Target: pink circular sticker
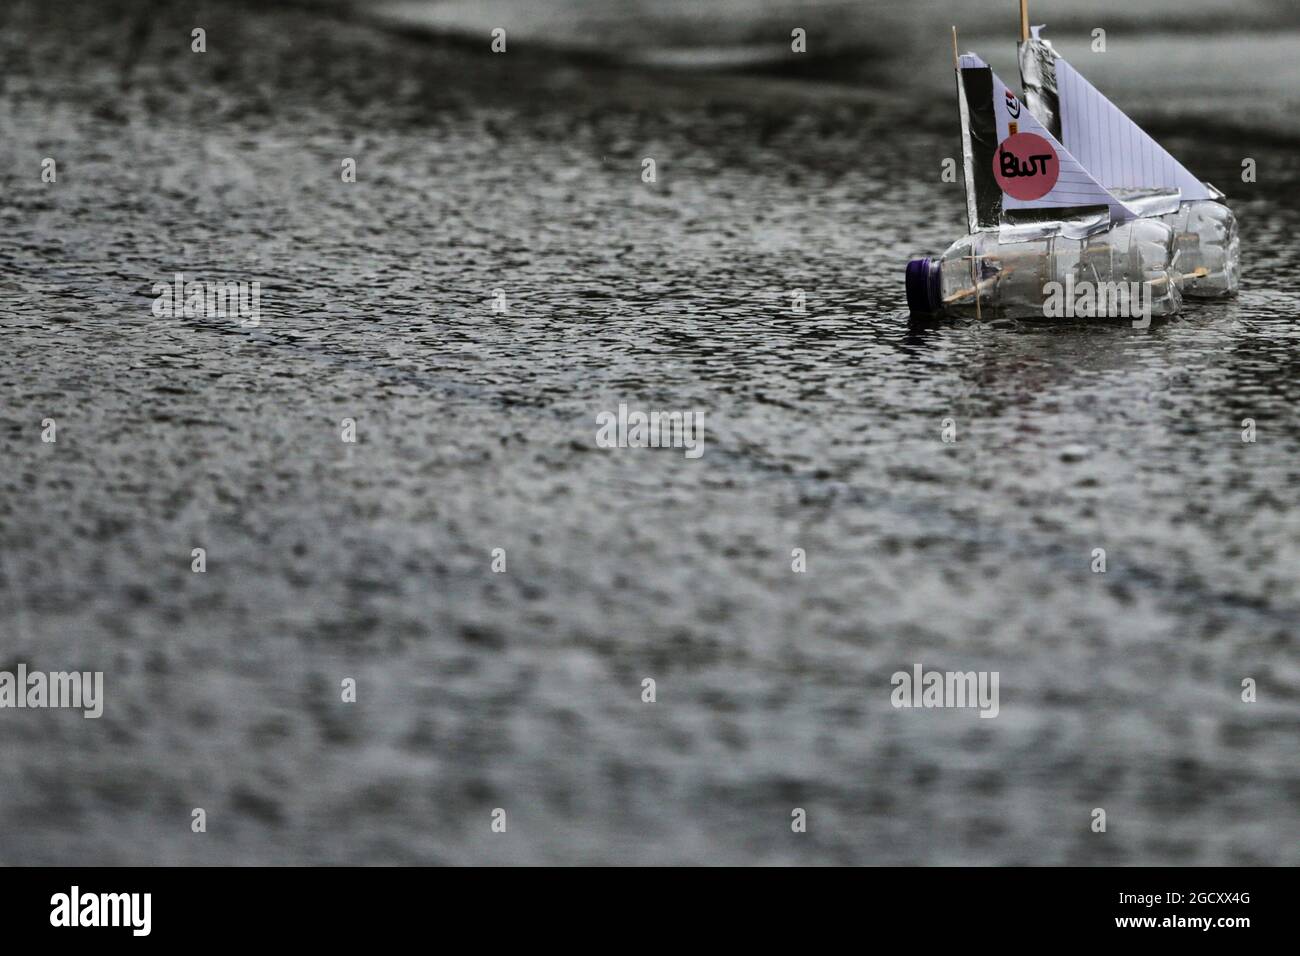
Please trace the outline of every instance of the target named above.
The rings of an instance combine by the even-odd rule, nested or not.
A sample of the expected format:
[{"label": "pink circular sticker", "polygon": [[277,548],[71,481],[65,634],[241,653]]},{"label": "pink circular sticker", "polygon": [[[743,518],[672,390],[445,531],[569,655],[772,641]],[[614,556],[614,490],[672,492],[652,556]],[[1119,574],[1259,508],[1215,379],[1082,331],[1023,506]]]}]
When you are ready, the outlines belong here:
[{"label": "pink circular sticker", "polygon": [[1056,185],[1059,175],[1059,160],[1052,145],[1044,138],[1034,133],[1018,132],[1002,141],[994,155],[994,175],[1002,191],[1016,199],[1025,200],[1037,199],[1047,194]]}]

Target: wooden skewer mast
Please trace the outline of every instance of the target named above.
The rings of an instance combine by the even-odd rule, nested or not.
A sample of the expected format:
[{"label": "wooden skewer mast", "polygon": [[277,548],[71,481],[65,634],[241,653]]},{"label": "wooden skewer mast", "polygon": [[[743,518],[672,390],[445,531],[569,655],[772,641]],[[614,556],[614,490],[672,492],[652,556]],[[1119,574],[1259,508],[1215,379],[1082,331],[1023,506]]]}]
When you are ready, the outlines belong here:
[{"label": "wooden skewer mast", "polygon": [[1020,0],[1020,16],[1021,38],[1022,42],[1028,40],[1030,36],[1027,0]]}]

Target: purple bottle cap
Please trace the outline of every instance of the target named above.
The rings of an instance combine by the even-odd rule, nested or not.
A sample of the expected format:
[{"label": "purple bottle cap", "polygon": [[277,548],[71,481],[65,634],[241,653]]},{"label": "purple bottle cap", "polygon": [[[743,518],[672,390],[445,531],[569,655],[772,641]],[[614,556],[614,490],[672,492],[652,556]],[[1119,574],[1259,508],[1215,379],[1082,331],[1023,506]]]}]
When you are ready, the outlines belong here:
[{"label": "purple bottle cap", "polygon": [[906,296],[910,312],[914,314],[933,314],[941,311],[940,264],[929,257],[911,260],[907,265],[905,275]]}]

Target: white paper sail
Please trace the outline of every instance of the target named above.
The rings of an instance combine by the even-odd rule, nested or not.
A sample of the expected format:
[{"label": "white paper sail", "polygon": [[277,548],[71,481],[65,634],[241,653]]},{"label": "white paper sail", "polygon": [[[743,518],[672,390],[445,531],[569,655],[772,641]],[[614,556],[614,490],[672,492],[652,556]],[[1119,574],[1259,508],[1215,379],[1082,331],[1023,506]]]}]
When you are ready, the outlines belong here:
[{"label": "white paper sail", "polygon": [[[1136,212],[1099,183],[1070,151],[1021,102],[981,58],[971,53],[960,56],[957,71],[969,223],[971,232],[999,229],[1005,238],[1016,238],[1017,229],[1023,239],[1056,231],[1080,236],[1135,217]],[[1017,183],[998,176],[999,161],[1009,138],[1019,134],[1033,134],[1046,142],[1045,159],[1026,158],[1051,169],[1051,176],[1041,180],[1047,191],[1037,195],[1013,195]]]},{"label": "white paper sail", "polygon": [[1022,84],[1028,109],[1050,129],[1070,152],[1092,175],[1112,190],[1178,190],[1182,201],[1223,198],[1221,193],[1199,180],[1059,55],[1040,34],[1042,27],[1034,26],[1031,38],[1018,45]]}]

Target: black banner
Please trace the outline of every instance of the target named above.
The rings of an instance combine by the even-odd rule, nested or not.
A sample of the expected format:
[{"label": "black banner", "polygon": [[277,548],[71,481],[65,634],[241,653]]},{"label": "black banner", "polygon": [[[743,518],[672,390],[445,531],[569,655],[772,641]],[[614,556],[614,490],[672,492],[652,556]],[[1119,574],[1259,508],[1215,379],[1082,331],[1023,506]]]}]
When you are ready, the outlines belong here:
[{"label": "black banner", "polygon": [[921,933],[916,941],[1054,938],[1145,942],[1202,938],[1229,946],[1258,932],[1284,929],[1283,907],[1292,894],[1290,871],[1279,869],[865,869],[850,873],[762,871],[604,872],[597,878],[577,870],[545,875],[467,870],[452,873],[405,869],[96,869],[1,870],[7,939],[75,937],[77,943],[158,941],[214,943],[281,940],[334,946],[350,941],[399,940],[432,928],[476,927],[494,937],[508,929],[531,931],[540,942],[565,918],[563,934],[569,940],[624,925],[628,938],[696,925],[696,933],[763,937],[778,924],[816,936],[846,933],[905,937]]}]

